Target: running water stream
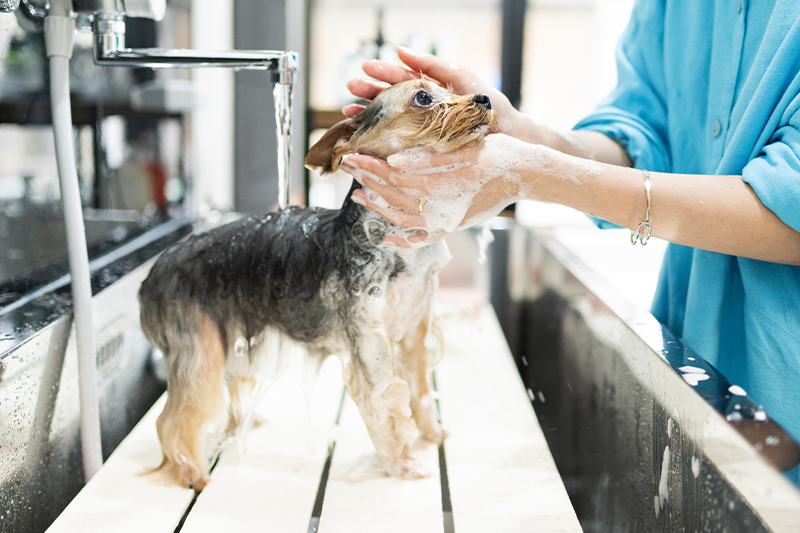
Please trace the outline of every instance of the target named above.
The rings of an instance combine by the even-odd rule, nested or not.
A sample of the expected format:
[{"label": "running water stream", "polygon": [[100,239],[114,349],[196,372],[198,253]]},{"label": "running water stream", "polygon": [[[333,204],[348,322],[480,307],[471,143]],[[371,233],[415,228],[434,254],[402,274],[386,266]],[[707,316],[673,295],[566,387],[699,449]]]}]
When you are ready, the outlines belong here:
[{"label": "running water stream", "polygon": [[292,91],[293,83],[275,83],[273,90],[275,112],[278,153],[278,202],[280,210],[289,207],[290,183],[291,125]]}]

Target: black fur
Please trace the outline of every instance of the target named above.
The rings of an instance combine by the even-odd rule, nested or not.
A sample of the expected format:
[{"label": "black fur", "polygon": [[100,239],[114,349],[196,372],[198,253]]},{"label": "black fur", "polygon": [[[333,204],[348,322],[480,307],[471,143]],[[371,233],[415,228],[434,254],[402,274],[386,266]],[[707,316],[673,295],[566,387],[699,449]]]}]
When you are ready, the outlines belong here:
[{"label": "black fur", "polygon": [[383,116],[383,106],[378,102],[376,102],[368,106],[354,118],[355,122],[358,126],[358,128],[354,135],[354,140],[379,124]]},{"label": "black fur", "polygon": [[[350,200],[353,190],[360,187],[355,180],[341,210],[295,207],[264,215],[253,215],[201,234],[195,235],[170,247],[156,262],[139,292],[143,328],[150,339],[168,353],[169,347],[166,325],[181,320],[194,308],[204,311],[217,326],[225,347],[232,341],[227,325],[235,324],[248,339],[262,332],[266,326],[274,326],[299,342],[313,342],[338,327],[342,327],[350,339],[354,327],[353,300],[373,282],[394,277],[405,269],[402,260],[395,254],[382,247],[375,246],[383,237],[386,223],[375,220],[364,226],[366,210]],[[339,283],[333,292],[333,304],[322,299],[321,288],[333,273]],[[183,320],[187,327],[193,321]]]}]

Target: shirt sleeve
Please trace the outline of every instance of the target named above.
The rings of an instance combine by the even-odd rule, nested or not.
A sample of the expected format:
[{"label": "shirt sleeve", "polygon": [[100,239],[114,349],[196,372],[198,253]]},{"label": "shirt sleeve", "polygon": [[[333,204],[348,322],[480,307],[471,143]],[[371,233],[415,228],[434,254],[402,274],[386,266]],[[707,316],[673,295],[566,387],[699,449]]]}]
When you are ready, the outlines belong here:
[{"label": "shirt sleeve", "polygon": [[[750,161],[742,171],[743,181],[751,186],[763,204],[772,211],[785,223],[795,230],[800,232],[800,93],[798,93],[784,112],[778,126],[758,156]],[[793,84],[795,88],[800,84],[800,74]]]},{"label": "shirt sleeve", "polygon": [[577,124],[574,129],[598,131],[619,143],[627,152],[636,167],[656,171],[669,172],[671,168],[667,137],[666,87],[664,72],[663,47],[663,35],[665,6],[663,0],[643,0],[637,2],[632,12],[631,19],[618,44],[616,54],[618,77],[618,85],[593,113]]}]

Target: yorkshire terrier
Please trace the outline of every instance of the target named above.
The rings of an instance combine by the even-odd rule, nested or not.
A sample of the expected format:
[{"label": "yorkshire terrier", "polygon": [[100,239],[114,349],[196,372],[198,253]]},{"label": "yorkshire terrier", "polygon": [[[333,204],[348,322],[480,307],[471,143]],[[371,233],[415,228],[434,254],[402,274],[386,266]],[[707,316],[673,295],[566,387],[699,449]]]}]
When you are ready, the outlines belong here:
[{"label": "yorkshire terrier", "polygon": [[[401,478],[421,477],[408,451],[417,427],[425,439],[439,444],[445,436],[436,418],[428,391],[433,343],[425,340],[437,334],[431,306],[438,286],[438,273],[451,258],[443,241],[427,247],[404,249],[381,243],[386,232],[402,231],[351,200],[351,195],[360,185],[355,181],[340,210],[292,207],[265,215],[252,215],[177,243],[160,255],[140,290],[141,324],[147,339],[164,353],[168,371],[168,399],[156,425],[163,454],[161,470],[181,485],[201,492],[209,480],[207,458],[201,448],[201,430],[205,422],[227,415],[229,435],[246,423],[254,401],[246,401],[271,372],[281,367],[281,342],[302,346],[317,369],[330,354],[340,355],[344,363],[343,377],[349,393],[357,405],[386,473]],[[401,82],[382,91],[358,116],[337,123],[309,150],[305,166],[328,173],[338,169],[344,155],[362,152],[382,159],[404,149],[427,148],[441,152],[479,143],[495,120],[488,95],[457,96],[426,79]]]}]

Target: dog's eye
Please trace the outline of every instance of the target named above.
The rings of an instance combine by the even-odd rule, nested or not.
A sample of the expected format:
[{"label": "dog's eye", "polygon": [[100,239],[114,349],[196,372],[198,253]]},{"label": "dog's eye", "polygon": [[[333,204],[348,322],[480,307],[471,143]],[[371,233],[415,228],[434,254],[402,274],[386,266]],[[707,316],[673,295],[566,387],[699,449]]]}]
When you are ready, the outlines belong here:
[{"label": "dog's eye", "polygon": [[415,94],[413,101],[414,104],[420,107],[430,107],[433,103],[433,98],[430,94],[425,91],[420,91]]}]

